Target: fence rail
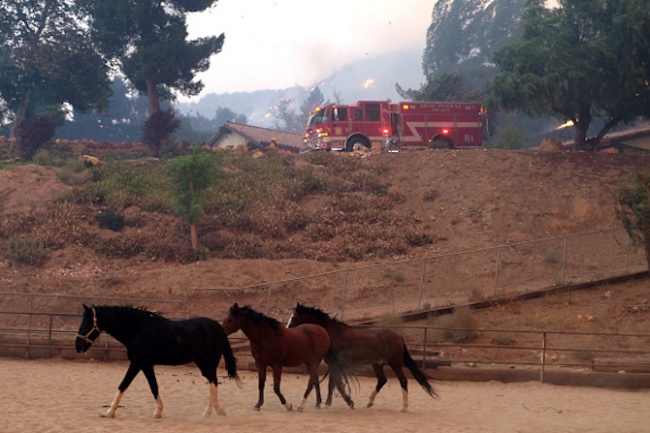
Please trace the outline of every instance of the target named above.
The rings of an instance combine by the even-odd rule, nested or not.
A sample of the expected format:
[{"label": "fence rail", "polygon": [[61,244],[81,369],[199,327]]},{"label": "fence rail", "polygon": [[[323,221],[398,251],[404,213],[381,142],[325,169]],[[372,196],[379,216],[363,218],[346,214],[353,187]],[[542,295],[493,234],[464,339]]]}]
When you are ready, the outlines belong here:
[{"label": "fence rail", "polygon": [[[392,328],[403,335],[406,343],[414,358],[424,368],[443,366],[459,367],[504,366],[539,370],[539,381],[544,382],[546,370],[551,367],[589,371],[625,371],[650,373],[650,351],[647,344],[650,339],[650,334],[577,332],[488,329],[471,329],[484,338],[473,343],[461,344],[440,341],[435,334],[469,330],[464,329],[423,326],[397,326]],[[45,325],[26,329],[9,327],[0,327],[0,355],[27,358],[40,358],[61,357],[71,359],[83,357],[75,353],[74,346],[76,331],[72,329],[62,329],[54,325],[63,321],[78,324],[79,315],[52,313],[21,313],[0,311],[0,319],[7,315],[26,315],[33,316],[31,323],[44,323]],[[126,360],[125,347],[103,333],[90,350],[90,356],[105,360]],[[499,341],[493,335],[508,335],[497,344],[488,340]],[[244,342],[245,339],[235,336],[234,342]]]},{"label": "fence rail", "polygon": [[[68,343],[78,327],[80,303],[136,304],[155,309],[164,307],[171,319],[202,315],[217,318],[234,302],[251,305],[256,309],[281,320],[288,318],[296,302],[314,304],[343,320],[350,322],[371,319],[386,313],[402,314],[536,292],[545,289],[640,273],[649,270],[643,251],[633,250],[623,228],[569,235],[453,253],[432,255],[413,259],[393,260],[378,264],[339,269],[312,275],[240,287],[194,288],[186,289],[182,296],[174,299],[134,298],[7,292],[0,292],[0,347],[17,354],[24,350],[23,356],[50,356],[56,353],[74,356]],[[484,351],[490,350],[527,352],[541,351],[558,365],[565,361],[567,353],[535,343],[530,347],[480,347]],[[103,339],[98,350],[105,359],[124,354],[112,339]],[[452,362],[469,364],[501,362],[498,358],[490,360],[468,359],[454,355]],[[480,348],[457,345],[450,347],[439,345],[438,350],[449,354],[461,346],[465,353],[472,353]],[[539,365],[539,361],[527,359],[520,361],[510,358],[502,362],[527,365]],[[537,331],[539,341],[546,341],[553,334]],[[594,349],[580,347],[568,350],[576,354]],[[425,341],[412,341],[426,350],[432,346]],[[425,335],[436,331],[429,327],[421,330]],[[612,353],[611,356],[633,355],[637,353]],[[512,333],[525,331],[506,331]]]}]

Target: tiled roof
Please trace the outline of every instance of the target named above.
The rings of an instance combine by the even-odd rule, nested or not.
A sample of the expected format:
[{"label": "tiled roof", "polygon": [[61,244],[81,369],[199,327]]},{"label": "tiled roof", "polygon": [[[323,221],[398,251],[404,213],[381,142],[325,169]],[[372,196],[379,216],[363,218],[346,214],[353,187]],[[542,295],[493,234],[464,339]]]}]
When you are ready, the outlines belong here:
[{"label": "tiled roof", "polygon": [[266,146],[270,143],[272,139],[275,139],[278,147],[288,149],[296,152],[302,150],[303,140],[303,136],[299,134],[295,134],[277,130],[248,125],[232,122],[226,122],[219,130],[219,131],[210,138],[206,144],[210,146],[214,145],[222,135],[229,134],[234,132],[246,138],[246,140],[255,145],[262,146]]}]

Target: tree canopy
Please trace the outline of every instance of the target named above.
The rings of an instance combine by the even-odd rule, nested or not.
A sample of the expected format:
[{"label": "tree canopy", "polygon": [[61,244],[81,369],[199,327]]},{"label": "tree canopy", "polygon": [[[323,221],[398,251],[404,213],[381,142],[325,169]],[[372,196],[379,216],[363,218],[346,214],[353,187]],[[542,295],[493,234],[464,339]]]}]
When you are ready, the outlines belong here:
[{"label": "tree canopy", "polygon": [[[494,98],[499,107],[508,111],[520,111],[533,116],[553,115],[561,121],[572,120],[575,130],[575,149],[592,150],[609,130],[619,124],[630,123],[642,116],[650,117],[650,11],[645,0],[558,0],[560,8],[546,9],[544,0],[528,0],[522,19],[524,28],[521,42],[507,46],[495,52],[494,60],[500,71],[493,83]],[[594,137],[588,137],[589,128],[596,117],[605,122]]]},{"label": "tree canopy", "polygon": [[47,106],[57,110],[65,103],[71,104],[75,109],[84,112],[105,107],[110,94],[108,67],[102,56],[98,54],[90,40],[87,23],[73,0],[0,0],[0,39],[2,43],[0,50],[0,106],[4,110],[0,119],[6,122],[13,122],[15,130],[25,118],[33,117],[45,111]]},{"label": "tree canopy", "polygon": [[184,95],[191,96],[198,94],[203,88],[203,83],[195,78],[196,74],[208,69],[210,57],[220,52],[225,39],[224,35],[187,40],[186,13],[203,11],[215,4],[217,0],[81,0],[92,18],[92,37],[104,54],[115,62],[132,85],[142,94],[148,94],[150,114],[160,112],[160,100],[169,100],[174,98],[173,91],[177,91]]}]

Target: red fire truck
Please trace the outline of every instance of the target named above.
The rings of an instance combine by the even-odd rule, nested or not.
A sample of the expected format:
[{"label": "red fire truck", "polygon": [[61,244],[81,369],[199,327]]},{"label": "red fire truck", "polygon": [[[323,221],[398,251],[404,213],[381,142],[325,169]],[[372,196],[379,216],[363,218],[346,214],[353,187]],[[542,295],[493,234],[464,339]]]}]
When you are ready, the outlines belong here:
[{"label": "red fire truck", "polygon": [[354,105],[343,105],[331,104],[320,107],[311,113],[307,124],[304,142],[306,148],[312,150],[318,149],[351,151],[362,147],[384,146],[389,152],[407,148],[439,147],[460,148],[476,148],[482,146],[482,106],[478,103],[434,102],[408,102],[392,103],[388,101],[361,101]]}]

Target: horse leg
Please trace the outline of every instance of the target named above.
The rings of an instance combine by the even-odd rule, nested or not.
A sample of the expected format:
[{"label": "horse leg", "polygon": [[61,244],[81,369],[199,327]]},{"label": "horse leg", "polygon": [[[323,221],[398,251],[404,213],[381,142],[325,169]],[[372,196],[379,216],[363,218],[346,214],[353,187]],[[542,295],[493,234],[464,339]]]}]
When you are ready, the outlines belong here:
[{"label": "horse leg", "polygon": [[153,395],[156,400],[156,407],[154,411],[153,418],[160,418],[162,413],[163,405],[162,401],[160,397],[157,382],[155,376],[153,365],[145,367],[142,370],[148,382],[151,391]]},{"label": "horse leg", "polygon": [[320,408],[321,402],[322,402],[319,383],[317,374],[318,364],[315,365],[311,364],[307,364],[309,375],[309,379],[307,388],[304,394],[301,402],[297,409],[298,411],[302,412],[306,403],[308,397],[311,391],[315,386],[316,390],[316,408]]},{"label": "horse leg", "polygon": [[375,390],[373,390],[369,398],[367,406],[368,408],[373,406],[375,398],[387,381],[385,374],[383,370],[383,365],[378,363],[372,364],[373,370],[377,379],[377,384]]},{"label": "horse leg", "polygon": [[215,409],[218,414],[224,416],[226,415],[225,411],[221,408],[219,404],[218,393],[218,382],[216,374],[216,370],[217,366],[215,365],[208,366],[197,362],[203,376],[209,381],[210,389],[210,395],[208,404],[202,416],[207,416],[211,415],[213,408]]},{"label": "horse leg", "polygon": [[336,385],[339,390],[340,390],[340,386],[339,381],[341,380],[337,377],[335,380],[335,375],[338,375],[333,371],[332,370],[331,366],[330,369],[330,375],[328,383],[328,392],[325,404],[329,407],[330,406],[331,406],[333,395],[333,391]]},{"label": "horse leg", "polygon": [[130,364],[124,377],[122,381],[118,387],[118,391],[105,415],[106,417],[113,418],[118,407],[121,399],[124,393],[133,380],[140,370],[140,368]]},{"label": "horse leg", "polygon": [[219,403],[218,392],[218,388],[217,384],[211,382],[209,383],[210,389],[210,395],[208,404],[203,414],[204,417],[210,416],[212,412],[213,408],[220,415],[225,416],[226,414],[225,410],[221,407]]},{"label": "horse leg", "polygon": [[390,363],[390,365],[395,374],[398,379],[402,389],[403,400],[402,407],[399,412],[406,412],[408,408],[408,388],[407,379],[403,371],[401,364]]},{"label": "horse leg", "polygon": [[292,411],[292,404],[287,402],[280,390],[280,386],[282,370],[282,365],[277,366],[273,366],[273,378],[274,382],[273,387],[275,393],[279,398],[282,405],[284,405],[287,411]]},{"label": "horse leg", "polygon": [[259,411],[264,403],[264,390],[266,378],[266,366],[259,364],[256,361],[256,366],[258,374],[258,401],[254,408]]},{"label": "horse leg", "polygon": [[341,378],[339,377],[336,383],[336,387],[339,392],[344,400],[346,402],[350,409],[354,409],[354,402],[346,392],[343,386],[343,384]]}]

